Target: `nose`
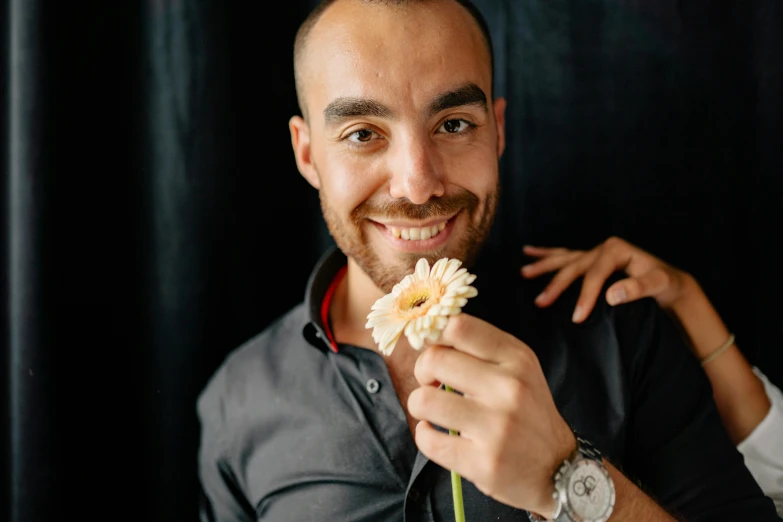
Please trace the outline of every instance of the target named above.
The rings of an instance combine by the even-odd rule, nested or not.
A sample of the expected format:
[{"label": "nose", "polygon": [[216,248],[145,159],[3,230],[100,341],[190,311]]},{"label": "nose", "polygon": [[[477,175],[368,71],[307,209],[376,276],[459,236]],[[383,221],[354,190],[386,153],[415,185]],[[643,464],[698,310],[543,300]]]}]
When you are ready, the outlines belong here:
[{"label": "nose", "polygon": [[440,175],[441,165],[435,145],[425,137],[418,136],[412,136],[408,138],[398,140],[393,146],[390,181],[390,196],[394,198],[406,198],[414,204],[423,204],[433,197],[441,197],[446,191]]}]

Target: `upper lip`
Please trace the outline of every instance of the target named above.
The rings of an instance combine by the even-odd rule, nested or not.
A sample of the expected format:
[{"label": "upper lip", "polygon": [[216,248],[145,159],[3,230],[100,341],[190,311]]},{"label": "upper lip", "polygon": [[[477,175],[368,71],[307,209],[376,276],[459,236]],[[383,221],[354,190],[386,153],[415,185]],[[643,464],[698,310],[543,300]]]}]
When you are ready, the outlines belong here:
[{"label": "upper lip", "polygon": [[446,217],[440,217],[421,222],[413,222],[393,221],[385,222],[377,220],[372,220],[387,227],[402,228],[422,228],[434,226],[446,222],[455,216],[456,214]]}]

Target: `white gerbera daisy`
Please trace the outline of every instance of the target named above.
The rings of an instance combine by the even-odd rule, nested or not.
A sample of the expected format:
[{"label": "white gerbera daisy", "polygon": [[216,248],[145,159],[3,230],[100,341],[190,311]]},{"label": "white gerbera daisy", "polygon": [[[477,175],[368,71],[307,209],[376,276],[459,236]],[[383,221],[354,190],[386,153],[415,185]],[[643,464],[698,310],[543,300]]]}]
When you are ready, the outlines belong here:
[{"label": "white gerbera daisy", "polygon": [[381,353],[387,356],[391,354],[400,336],[404,333],[413,348],[419,350],[423,347],[425,340],[437,341],[451,316],[459,314],[469,298],[477,295],[477,290],[470,285],[477,277],[461,267],[462,262],[456,259],[442,258],[433,265],[431,271],[427,259],[423,258],[417,262],[414,273],[406,276],[389,293],[375,302],[365,327],[373,329],[372,337],[378,345]]}]

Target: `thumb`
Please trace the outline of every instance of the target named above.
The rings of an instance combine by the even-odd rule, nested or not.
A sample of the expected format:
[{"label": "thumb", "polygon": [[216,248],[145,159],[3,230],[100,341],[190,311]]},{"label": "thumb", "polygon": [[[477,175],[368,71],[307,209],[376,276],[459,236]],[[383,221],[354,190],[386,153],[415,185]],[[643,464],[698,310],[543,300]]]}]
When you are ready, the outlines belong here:
[{"label": "thumb", "polygon": [[662,270],[657,268],[637,277],[627,278],[619,281],[610,286],[606,292],[606,299],[609,304],[613,306],[623,303],[631,302],[646,297],[655,297],[667,289],[669,285],[669,276]]}]

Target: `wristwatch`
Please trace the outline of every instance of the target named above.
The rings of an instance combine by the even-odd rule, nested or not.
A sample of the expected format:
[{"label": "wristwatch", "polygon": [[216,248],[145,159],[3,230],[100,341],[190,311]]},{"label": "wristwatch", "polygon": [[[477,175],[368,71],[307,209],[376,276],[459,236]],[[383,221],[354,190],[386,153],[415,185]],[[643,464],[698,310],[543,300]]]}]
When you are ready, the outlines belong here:
[{"label": "wristwatch", "polygon": [[573,454],[562,463],[553,477],[554,487],[553,497],[556,502],[555,512],[550,520],[533,513],[528,513],[530,520],[535,522],[549,520],[557,522],[607,522],[613,510],[615,501],[615,490],[613,482],[603,462],[602,455],[592,444],[575,433],[577,446]]}]

